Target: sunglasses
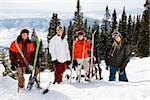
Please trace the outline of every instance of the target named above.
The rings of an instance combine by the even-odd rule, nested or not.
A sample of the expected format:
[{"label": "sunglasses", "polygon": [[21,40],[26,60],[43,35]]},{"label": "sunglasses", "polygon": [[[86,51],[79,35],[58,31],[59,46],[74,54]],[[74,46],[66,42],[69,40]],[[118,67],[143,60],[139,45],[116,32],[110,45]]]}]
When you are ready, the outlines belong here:
[{"label": "sunglasses", "polygon": [[121,35],[118,33],[113,33],[112,36],[112,38],[116,38],[114,37]]}]

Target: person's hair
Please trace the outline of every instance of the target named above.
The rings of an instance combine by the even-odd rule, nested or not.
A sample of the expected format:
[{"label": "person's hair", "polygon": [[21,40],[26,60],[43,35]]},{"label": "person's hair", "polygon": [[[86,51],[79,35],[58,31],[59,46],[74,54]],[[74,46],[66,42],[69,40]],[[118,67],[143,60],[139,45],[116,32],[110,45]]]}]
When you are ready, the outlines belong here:
[{"label": "person's hair", "polygon": [[[23,39],[21,35],[20,34],[17,38],[17,43],[21,43],[19,42],[23,41]],[[26,40],[28,43],[31,43],[31,41],[28,36]]]},{"label": "person's hair", "polygon": [[115,41],[113,42],[112,46],[117,49],[120,49],[122,46],[122,39],[119,43]]},{"label": "person's hair", "polygon": [[59,26],[57,26],[56,31],[60,30],[61,28],[63,31],[63,27]]},{"label": "person's hair", "polygon": [[23,33],[25,33],[29,34],[29,30],[27,29],[22,29],[20,33],[21,36]]},{"label": "person's hair", "polygon": [[[62,31],[63,29],[63,27],[61,26],[57,26],[56,31],[57,32],[61,29]],[[65,34],[64,30],[63,33],[61,37],[62,41],[64,39],[66,34]],[[57,33],[57,34],[58,34],[59,33]]]},{"label": "person's hair", "polygon": [[113,47],[111,54],[112,56],[116,50],[120,50],[122,46],[122,39],[119,43],[115,41],[114,42],[112,45],[112,49]]}]

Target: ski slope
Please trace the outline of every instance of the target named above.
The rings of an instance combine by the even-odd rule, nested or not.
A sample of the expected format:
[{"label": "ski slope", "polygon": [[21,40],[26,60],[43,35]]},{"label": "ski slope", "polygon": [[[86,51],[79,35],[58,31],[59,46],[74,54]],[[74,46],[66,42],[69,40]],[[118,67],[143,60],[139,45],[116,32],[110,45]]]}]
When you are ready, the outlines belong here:
[{"label": "ski slope", "polygon": [[[43,90],[47,87],[49,81],[53,82],[53,73],[47,70],[41,73],[41,87],[44,89],[39,90],[34,86],[32,90],[30,91],[24,90],[20,90],[19,94],[17,91],[17,81],[16,81],[9,77],[8,76],[4,77],[2,76],[2,72],[4,69],[2,65],[0,63],[0,100],[150,100],[150,57],[146,57],[148,58],[141,58],[143,59],[137,58],[132,58],[130,62],[128,63],[127,68],[127,74],[129,81],[128,83],[124,82],[119,82],[118,80],[114,82],[109,82],[108,79],[109,75],[109,71],[105,70],[105,63],[103,62],[102,61],[101,66],[103,70],[102,75],[104,79],[102,80],[97,80],[93,79],[91,83],[86,82],[82,79],[81,83],[77,83],[73,79],[71,85],[64,76],[64,82],[61,84],[54,84],[56,85],[51,84],[49,88],[50,91],[46,94],[44,95],[42,94]],[[25,75],[26,80],[26,84],[27,86],[28,75]],[[67,70],[65,74],[70,72]]]}]

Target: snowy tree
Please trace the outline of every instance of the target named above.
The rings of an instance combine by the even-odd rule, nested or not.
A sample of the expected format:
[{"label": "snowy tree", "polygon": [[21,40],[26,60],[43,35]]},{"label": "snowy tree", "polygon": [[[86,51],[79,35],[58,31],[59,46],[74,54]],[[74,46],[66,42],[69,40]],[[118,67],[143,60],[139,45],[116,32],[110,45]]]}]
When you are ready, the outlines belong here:
[{"label": "snowy tree", "polygon": [[144,5],[145,9],[142,16],[141,25],[141,31],[139,35],[139,39],[138,37],[139,41],[138,50],[140,54],[141,57],[145,57],[150,56],[149,50],[150,50],[149,42],[150,28],[150,16],[149,18],[150,10],[150,1],[148,0],[146,0],[146,3]]},{"label": "snowy tree", "polygon": [[126,32],[127,19],[126,12],[125,13],[125,8],[124,6],[122,16],[119,22],[119,31],[122,32]]},{"label": "snowy tree", "polygon": [[107,5],[105,12],[105,15],[103,21],[102,19],[101,32],[99,37],[100,47],[101,45],[100,50],[101,48],[100,53],[100,55],[101,59],[105,60],[107,57],[111,47],[112,42],[111,31],[112,30],[111,27],[110,15],[109,10]]},{"label": "snowy tree", "polygon": [[49,44],[49,40],[56,34],[56,27],[60,25],[60,19],[58,19],[58,15],[55,13],[53,13],[52,17],[49,24],[48,32],[47,39]]},{"label": "snowy tree", "polygon": [[111,26],[110,15],[108,7],[108,4],[105,10],[105,15],[103,20],[102,21],[101,29],[103,33],[110,33],[111,29]]},{"label": "snowy tree", "polygon": [[133,39],[133,32],[132,34],[133,26],[132,17],[133,16],[129,15],[127,26],[127,27],[126,31],[129,37],[128,36],[129,40],[128,38],[130,45]]},{"label": "snowy tree", "polygon": [[73,36],[73,32],[72,21],[70,21],[70,23],[68,27],[67,34],[68,38],[67,38],[69,46],[70,52],[71,55],[72,53],[72,48],[73,40],[74,40],[72,36]]},{"label": "snowy tree", "polygon": [[135,56],[138,56],[139,54],[138,48],[139,42],[139,36],[141,29],[141,19],[139,15],[137,15],[136,22],[134,26],[133,33],[133,40],[131,45],[132,47],[132,52],[136,53],[135,54]]},{"label": "snowy tree", "polygon": [[74,14],[73,22],[74,20],[73,25],[73,32],[78,32],[76,31],[84,30],[84,24],[83,17],[84,19],[83,14],[83,12],[81,12],[80,0],[78,0],[77,3],[77,8],[76,6],[77,9]]},{"label": "snowy tree", "polygon": [[111,34],[116,28],[117,30],[117,14],[115,8],[114,11],[112,15],[112,27]]}]

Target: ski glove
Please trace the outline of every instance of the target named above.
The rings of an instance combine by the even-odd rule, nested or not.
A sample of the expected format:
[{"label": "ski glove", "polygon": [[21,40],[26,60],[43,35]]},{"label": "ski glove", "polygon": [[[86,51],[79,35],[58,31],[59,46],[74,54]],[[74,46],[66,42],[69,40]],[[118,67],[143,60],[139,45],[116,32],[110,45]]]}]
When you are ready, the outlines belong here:
[{"label": "ski glove", "polygon": [[16,63],[12,63],[11,66],[11,68],[13,71],[17,70],[17,64]]},{"label": "ski glove", "polygon": [[78,64],[77,60],[73,60],[73,62],[74,66],[78,66]]},{"label": "ski glove", "polygon": [[69,66],[71,63],[71,61],[66,61],[67,65]]},{"label": "ski glove", "polygon": [[59,63],[58,60],[53,60],[55,61],[51,61],[53,65],[54,64],[58,64]]}]

